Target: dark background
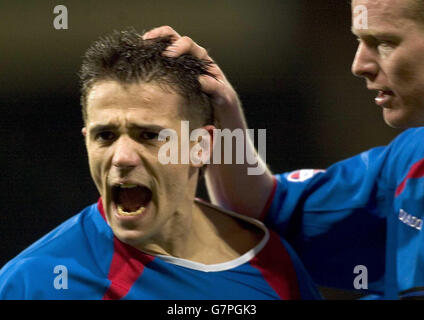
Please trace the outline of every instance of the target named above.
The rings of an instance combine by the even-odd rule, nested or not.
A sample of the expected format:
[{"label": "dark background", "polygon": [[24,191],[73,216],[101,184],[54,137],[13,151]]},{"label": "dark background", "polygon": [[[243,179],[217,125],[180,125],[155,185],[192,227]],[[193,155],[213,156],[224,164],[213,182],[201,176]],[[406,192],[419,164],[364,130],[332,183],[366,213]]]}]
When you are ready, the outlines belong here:
[{"label": "dark background", "polygon": [[[353,77],[350,68],[356,46],[355,38],[350,32],[350,0],[269,0],[195,1],[183,0],[145,1],[14,1],[8,0],[0,2],[0,166],[0,266],[47,232],[98,199],[98,194],[90,178],[83,138],[80,133],[82,125],[79,101],[78,72],[82,55],[91,42],[100,36],[113,30],[133,26],[141,31],[165,24],[172,26],[181,34],[188,35],[207,49],[220,65],[240,95],[250,128],[267,130],[267,161],[275,173],[301,168],[324,168],[335,162],[374,146],[388,143],[399,132],[386,126],[381,118],[381,110],[373,103],[374,93],[366,91],[364,81]],[[60,3],[68,8],[69,30],[55,30],[53,8]]]}]

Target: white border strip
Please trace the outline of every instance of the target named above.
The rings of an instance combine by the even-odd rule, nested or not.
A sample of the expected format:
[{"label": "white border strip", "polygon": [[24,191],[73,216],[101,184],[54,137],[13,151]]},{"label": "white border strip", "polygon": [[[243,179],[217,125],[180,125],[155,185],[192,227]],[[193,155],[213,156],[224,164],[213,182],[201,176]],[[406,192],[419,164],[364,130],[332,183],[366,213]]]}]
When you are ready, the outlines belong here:
[{"label": "white border strip", "polygon": [[263,223],[258,220],[245,216],[236,213],[211,204],[200,199],[196,199],[194,201],[220,211],[224,213],[239,219],[243,220],[256,226],[263,230],[265,234],[262,240],[256,246],[239,257],[233,260],[227,262],[216,264],[209,264],[209,265],[200,263],[185,259],[164,255],[153,255],[165,261],[172,264],[204,272],[216,272],[234,269],[235,268],[249,261],[259,253],[265,246],[269,239],[269,232]]}]

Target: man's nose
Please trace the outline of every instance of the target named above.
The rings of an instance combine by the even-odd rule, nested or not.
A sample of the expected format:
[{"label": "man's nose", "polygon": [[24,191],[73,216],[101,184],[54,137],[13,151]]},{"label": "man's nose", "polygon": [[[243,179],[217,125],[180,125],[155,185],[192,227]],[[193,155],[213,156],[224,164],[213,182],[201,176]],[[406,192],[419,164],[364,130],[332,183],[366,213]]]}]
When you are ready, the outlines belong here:
[{"label": "man's nose", "polygon": [[357,50],[352,66],[352,72],[355,76],[362,77],[372,81],[377,77],[378,71],[378,64],[375,59],[375,53],[372,48],[367,47],[364,43],[360,43]]},{"label": "man's nose", "polygon": [[118,168],[123,169],[130,169],[135,167],[139,165],[141,161],[138,153],[136,149],[136,143],[129,138],[122,135],[116,142],[116,146],[114,152],[112,160],[112,165]]}]

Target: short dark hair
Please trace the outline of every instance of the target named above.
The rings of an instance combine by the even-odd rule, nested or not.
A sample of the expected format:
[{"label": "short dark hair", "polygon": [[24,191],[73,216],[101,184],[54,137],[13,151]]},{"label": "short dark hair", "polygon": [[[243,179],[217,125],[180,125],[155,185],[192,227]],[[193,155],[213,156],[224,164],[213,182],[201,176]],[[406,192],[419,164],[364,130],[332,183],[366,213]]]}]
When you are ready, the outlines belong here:
[{"label": "short dark hair", "polygon": [[181,112],[182,118],[193,121],[199,126],[214,124],[213,110],[209,97],[201,91],[198,76],[204,74],[212,75],[206,70],[210,62],[198,59],[190,55],[185,55],[175,58],[166,57],[161,54],[171,43],[171,37],[143,40],[140,34],[133,28],[120,31],[114,31],[93,42],[84,55],[80,72],[81,100],[83,119],[85,123],[87,119],[87,97],[90,90],[96,82],[104,80],[113,80],[127,84],[141,82],[147,83],[152,82],[171,89],[187,100],[187,106]]}]

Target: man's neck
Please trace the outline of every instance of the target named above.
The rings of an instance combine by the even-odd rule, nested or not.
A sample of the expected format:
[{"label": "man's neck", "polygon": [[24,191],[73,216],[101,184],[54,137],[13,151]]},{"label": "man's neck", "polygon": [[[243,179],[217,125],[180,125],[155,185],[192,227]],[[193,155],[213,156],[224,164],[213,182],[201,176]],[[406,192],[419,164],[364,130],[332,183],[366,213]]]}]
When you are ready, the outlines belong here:
[{"label": "man's neck", "polygon": [[146,243],[138,247],[143,251],[151,254],[160,255],[166,255],[189,260],[205,264],[216,264],[232,260],[243,254],[257,245],[263,236],[263,232],[256,227],[243,224],[227,214],[211,208],[197,202],[193,202],[190,212],[185,211],[185,214],[177,214],[176,217],[172,222],[172,231],[165,236]]}]

